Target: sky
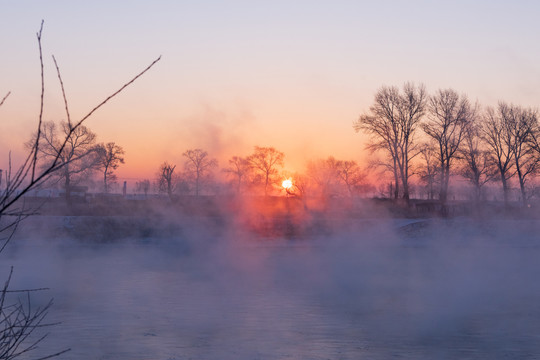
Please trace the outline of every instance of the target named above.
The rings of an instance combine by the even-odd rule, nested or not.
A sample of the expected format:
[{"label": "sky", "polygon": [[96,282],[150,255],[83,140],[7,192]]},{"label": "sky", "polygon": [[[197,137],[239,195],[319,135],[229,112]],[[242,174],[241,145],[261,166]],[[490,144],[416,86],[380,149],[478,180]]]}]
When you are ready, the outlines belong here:
[{"label": "sky", "polygon": [[40,74],[36,32],[44,19],[43,42],[46,87],[44,120],[65,120],[62,96],[51,55],[55,56],[60,67],[73,119],[80,118],[160,55],[162,59],[153,69],[91,117],[85,124],[98,135],[98,142],[115,142],[126,150],[125,163],[117,171],[119,178],[131,181],[153,177],[162,161],[182,165],[184,150],[204,148],[224,166],[232,155],[247,156],[255,146],[272,146],[285,153],[286,169],[301,172],[308,160],[330,156],[366,163],[366,137],[353,131],[352,124],[372,103],[374,94],[383,84],[400,86],[409,81],[424,84],[430,93],[442,88],[452,88],[485,105],[495,105],[501,100],[537,108],[540,101],[540,44],[537,39],[540,29],[540,3],[533,1],[360,1],[281,1],[176,1],[168,0],[138,1],[0,0],[0,97],[11,90],[11,96],[0,109],[0,166],[5,166],[10,149],[16,161],[24,151],[23,145],[35,128],[39,112]]}]

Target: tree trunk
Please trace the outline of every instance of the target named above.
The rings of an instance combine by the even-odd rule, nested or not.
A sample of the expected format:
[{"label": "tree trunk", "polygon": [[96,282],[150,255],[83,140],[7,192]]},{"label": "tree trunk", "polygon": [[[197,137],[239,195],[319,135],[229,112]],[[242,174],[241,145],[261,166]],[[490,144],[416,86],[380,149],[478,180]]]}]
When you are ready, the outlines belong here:
[{"label": "tree trunk", "polygon": [[522,204],[525,208],[527,204],[527,201],[525,185],[525,180],[522,173],[521,168],[518,164],[517,158],[516,160],[516,169],[520,186],[521,196]]},{"label": "tree trunk", "polygon": [[439,196],[439,200],[442,205],[446,204],[447,196],[447,191],[445,187],[446,181],[446,167],[444,161],[442,161],[440,165],[440,177]]},{"label": "tree trunk", "polygon": [[405,200],[407,207],[409,204],[410,196],[409,196],[408,175],[408,169],[405,164],[408,162],[405,158],[401,163],[399,162],[398,161],[399,168],[399,172],[403,189],[403,199]]},{"label": "tree trunk", "polygon": [[104,175],[104,192],[107,193],[108,193],[107,178],[107,168],[105,168]]},{"label": "tree trunk", "polygon": [[70,181],[70,177],[69,172],[66,172],[65,175],[65,197],[68,208],[71,208],[72,206],[71,188]]},{"label": "tree trunk", "polygon": [[410,202],[410,198],[409,191],[408,183],[404,183],[406,184],[403,184],[403,199],[404,199],[407,206],[408,206]]},{"label": "tree trunk", "polygon": [[520,176],[519,175],[520,189],[521,191],[522,203],[525,208],[527,205],[527,196],[526,192],[524,179]]},{"label": "tree trunk", "polygon": [[503,174],[501,172],[501,179],[503,188],[503,192],[504,204],[507,209],[509,202],[509,190],[507,180]]},{"label": "tree trunk", "polygon": [[477,206],[480,202],[481,196],[480,175],[479,174],[475,174],[474,181],[475,188],[474,199],[475,204],[477,204]]},{"label": "tree trunk", "polygon": [[399,177],[398,173],[397,162],[395,158],[394,161],[394,182],[395,186],[394,193],[394,198],[396,201],[399,197]]},{"label": "tree trunk", "polygon": [[266,174],[265,181],[265,198],[267,195],[269,179],[269,175],[267,174]]},{"label": "tree trunk", "polygon": [[172,202],[172,179],[167,179],[167,192],[170,199]]}]

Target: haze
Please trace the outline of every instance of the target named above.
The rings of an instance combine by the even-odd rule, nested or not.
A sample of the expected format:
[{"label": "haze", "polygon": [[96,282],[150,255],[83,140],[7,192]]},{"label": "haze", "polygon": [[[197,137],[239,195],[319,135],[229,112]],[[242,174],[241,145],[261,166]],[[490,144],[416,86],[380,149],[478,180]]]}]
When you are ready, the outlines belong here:
[{"label": "haze", "polygon": [[[540,355],[540,288],[538,284],[540,239],[540,89],[539,3],[526,1],[270,1],[0,1],[0,102],[0,150],[0,282],[0,354],[13,340],[12,352],[38,341],[39,346],[14,358],[137,359],[262,359],[537,359]],[[40,119],[40,60],[36,36],[43,18],[44,117]],[[79,126],[73,124],[137,74],[142,75]],[[48,326],[30,321],[36,309],[45,309]],[[66,121],[61,73],[73,123]],[[19,329],[36,330],[28,338],[16,335]],[[53,53],[61,71],[55,71]]]}]

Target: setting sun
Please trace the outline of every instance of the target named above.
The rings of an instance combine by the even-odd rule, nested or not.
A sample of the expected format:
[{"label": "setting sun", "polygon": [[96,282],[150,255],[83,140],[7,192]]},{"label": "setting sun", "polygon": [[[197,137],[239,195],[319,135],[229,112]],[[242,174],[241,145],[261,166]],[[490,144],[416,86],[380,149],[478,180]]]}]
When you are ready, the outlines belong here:
[{"label": "setting sun", "polygon": [[282,187],[287,190],[291,189],[293,185],[292,181],[291,179],[287,179],[282,182]]},{"label": "setting sun", "polygon": [[0,360],[22,358],[133,359],[279,359],[286,356],[306,359],[467,358],[540,358],[540,285],[540,90],[540,1],[463,0],[457,1],[286,1],[128,1],[4,1],[0,0],[0,155]]}]

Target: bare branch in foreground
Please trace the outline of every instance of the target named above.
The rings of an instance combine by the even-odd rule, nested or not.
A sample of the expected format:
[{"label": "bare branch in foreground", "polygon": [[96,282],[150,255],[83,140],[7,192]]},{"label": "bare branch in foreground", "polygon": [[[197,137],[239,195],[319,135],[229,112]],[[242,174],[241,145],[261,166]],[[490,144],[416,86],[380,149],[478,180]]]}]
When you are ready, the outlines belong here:
[{"label": "bare branch in foreground", "polygon": [[[39,174],[32,174],[30,181],[19,193],[15,195],[15,191],[17,188],[6,189],[5,196],[9,197],[9,199],[0,205],[0,214],[4,212],[25,194],[40,183],[40,182],[59,169],[58,165],[61,154],[75,130],[96,111],[134,82],[154,66],[161,58],[160,56],[138,74],[105,99],[74,125],[70,129],[58,151],[58,153],[50,165]],[[34,155],[34,159],[27,159],[21,168],[17,171],[16,176],[18,185],[21,185],[27,175],[30,168],[34,168],[37,161],[37,154],[39,150],[39,142],[37,139],[30,154]],[[41,118],[38,132],[38,136],[40,136],[41,124]]]},{"label": "bare branch in foreground", "polygon": [[52,56],[57,72],[57,74],[61,88],[64,102],[67,119],[68,124],[70,129],[71,129],[72,125],[71,126],[71,121],[68,104],[64,86],[59,67],[56,60],[55,56],[54,55]]},{"label": "bare branch in foreground", "polygon": [[8,92],[2,99],[0,102],[0,106],[2,106],[7,98],[8,98],[11,93],[12,92]]},{"label": "bare branch in foreground", "polygon": [[[12,172],[11,152],[9,158],[5,188],[0,191],[0,219],[10,216],[16,216],[6,223],[0,224],[0,234],[4,236],[0,240],[0,254],[13,237],[21,220],[33,214],[24,209],[24,203],[17,203],[23,196],[43,182],[52,174],[62,168],[60,161],[63,151],[71,140],[78,128],[96,111],[140,77],[156,64],[161,58],[160,56],[142,71],[96,106],[86,115],[74,125],[71,122],[66,94],[58,65],[55,58],[53,58],[62,90],[65,108],[68,118],[69,130],[61,140],[51,163],[44,167],[38,166],[38,154],[42,149],[42,140],[46,140],[43,133],[44,96],[45,88],[43,54],[41,41],[44,22],[42,21],[37,35],[41,75],[41,93],[37,129],[35,140],[31,140],[28,153],[21,166]],[[52,305],[52,301],[41,307],[32,306],[30,292],[45,290],[39,289],[9,290],[13,272],[12,266],[4,286],[0,288],[0,359],[13,359],[22,356],[26,357],[28,352],[35,350],[48,334],[38,335],[36,330],[57,324],[44,322],[49,310]],[[59,356],[71,349],[67,349],[36,359],[43,360]],[[9,91],[0,101],[0,106],[4,104],[10,93]]]}]

